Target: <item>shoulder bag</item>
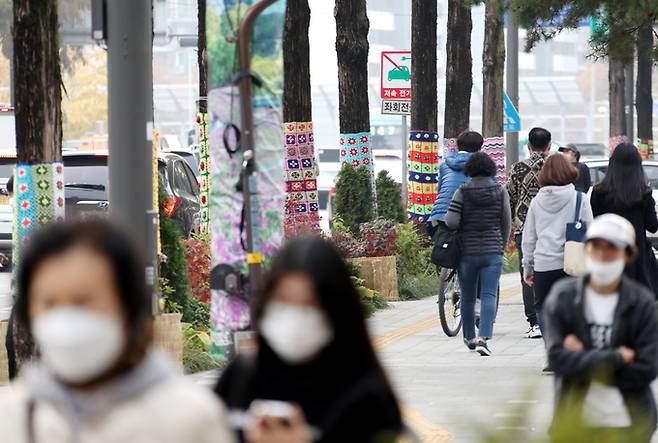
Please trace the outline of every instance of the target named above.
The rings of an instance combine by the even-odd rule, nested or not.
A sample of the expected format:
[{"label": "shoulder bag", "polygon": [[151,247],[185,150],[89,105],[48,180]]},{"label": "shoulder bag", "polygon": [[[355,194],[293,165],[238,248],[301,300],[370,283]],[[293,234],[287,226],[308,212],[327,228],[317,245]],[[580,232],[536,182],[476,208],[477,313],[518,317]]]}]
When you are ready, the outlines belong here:
[{"label": "shoulder bag", "polygon": [[577,277],[586,274],[585,259],[585,255],[584,242],[587,229],[587,225],[581,219],[581,212],[583,196],[582,192],[577,192],[576,203],[576,208],[574,221],[566,225],[566,229],[564,253],[564,272],[568,275]]}]

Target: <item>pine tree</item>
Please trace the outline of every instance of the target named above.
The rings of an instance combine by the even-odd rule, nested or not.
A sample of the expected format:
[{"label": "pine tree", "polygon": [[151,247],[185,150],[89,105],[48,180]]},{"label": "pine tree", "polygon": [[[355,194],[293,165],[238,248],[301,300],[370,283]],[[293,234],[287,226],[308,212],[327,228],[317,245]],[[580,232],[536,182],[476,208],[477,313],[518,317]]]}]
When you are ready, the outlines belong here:
[{"label": "pine tree", "polygon": [[361,167],[356,169],[349,165],[344,165],[339,173],[336,185],[336,195],[334,200],[335,210],[335,214],[340,217],[345,225],[353,235],[359,235],[361,223],[372,221],[374,217],[370,172],[365,168]]},{"label": "pine tree", "polygon": [[392,220],[401,223],[405,222],[405,210],[402,201],[402,197],[400,187],[385,169],[378,174],[376,181],[376,185],[378,212],[378,216],[386,220]]}]

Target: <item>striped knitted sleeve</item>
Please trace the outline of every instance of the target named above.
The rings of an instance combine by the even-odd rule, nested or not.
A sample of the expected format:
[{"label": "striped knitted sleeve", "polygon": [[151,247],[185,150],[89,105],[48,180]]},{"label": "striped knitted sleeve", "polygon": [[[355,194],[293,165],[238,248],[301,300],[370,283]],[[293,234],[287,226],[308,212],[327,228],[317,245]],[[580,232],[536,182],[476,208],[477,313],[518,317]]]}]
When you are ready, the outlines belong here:
[{"label": "striped knitted sleeve", "polygon": [[447,213],[444,220],[447,226],[451,229],[458,229],[461,223],[463,207],[463,197],[462,192],[460,187],[455,193],[452,200]]}]

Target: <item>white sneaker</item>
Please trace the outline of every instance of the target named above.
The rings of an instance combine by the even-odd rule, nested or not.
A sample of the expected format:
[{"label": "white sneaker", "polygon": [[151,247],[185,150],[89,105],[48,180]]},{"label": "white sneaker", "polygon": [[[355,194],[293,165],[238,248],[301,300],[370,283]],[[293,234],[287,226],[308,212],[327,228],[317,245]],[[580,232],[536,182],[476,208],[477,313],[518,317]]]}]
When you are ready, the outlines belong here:
[{"label": "white sneaker", "polygon": [[530,327],[526,335],[527,338],[532,339],[542,338],[542,334],[540,329],[538,325],[533,325],[535,326]]}]

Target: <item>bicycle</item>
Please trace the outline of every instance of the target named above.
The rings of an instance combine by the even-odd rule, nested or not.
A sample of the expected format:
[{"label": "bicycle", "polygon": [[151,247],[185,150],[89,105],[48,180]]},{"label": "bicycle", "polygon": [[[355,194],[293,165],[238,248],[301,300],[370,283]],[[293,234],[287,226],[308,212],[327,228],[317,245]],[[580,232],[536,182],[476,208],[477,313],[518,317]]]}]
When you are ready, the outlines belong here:
[{"label": "bicycle", "polygon": [[[456,336],[459,332],[462,326],[463,321],[460,308],[461,291],[456,270],[452,269],[438,267],[437,272],[439,279],[439,290],[437,302],[439,309],[439,315],[441,326],[445,334],[450,337]],[[496,299],[496,316],[498,312],[500,297],[500,289],[499,287]],[[475,324],[479,329],[480,314],[477,310]]]}]

